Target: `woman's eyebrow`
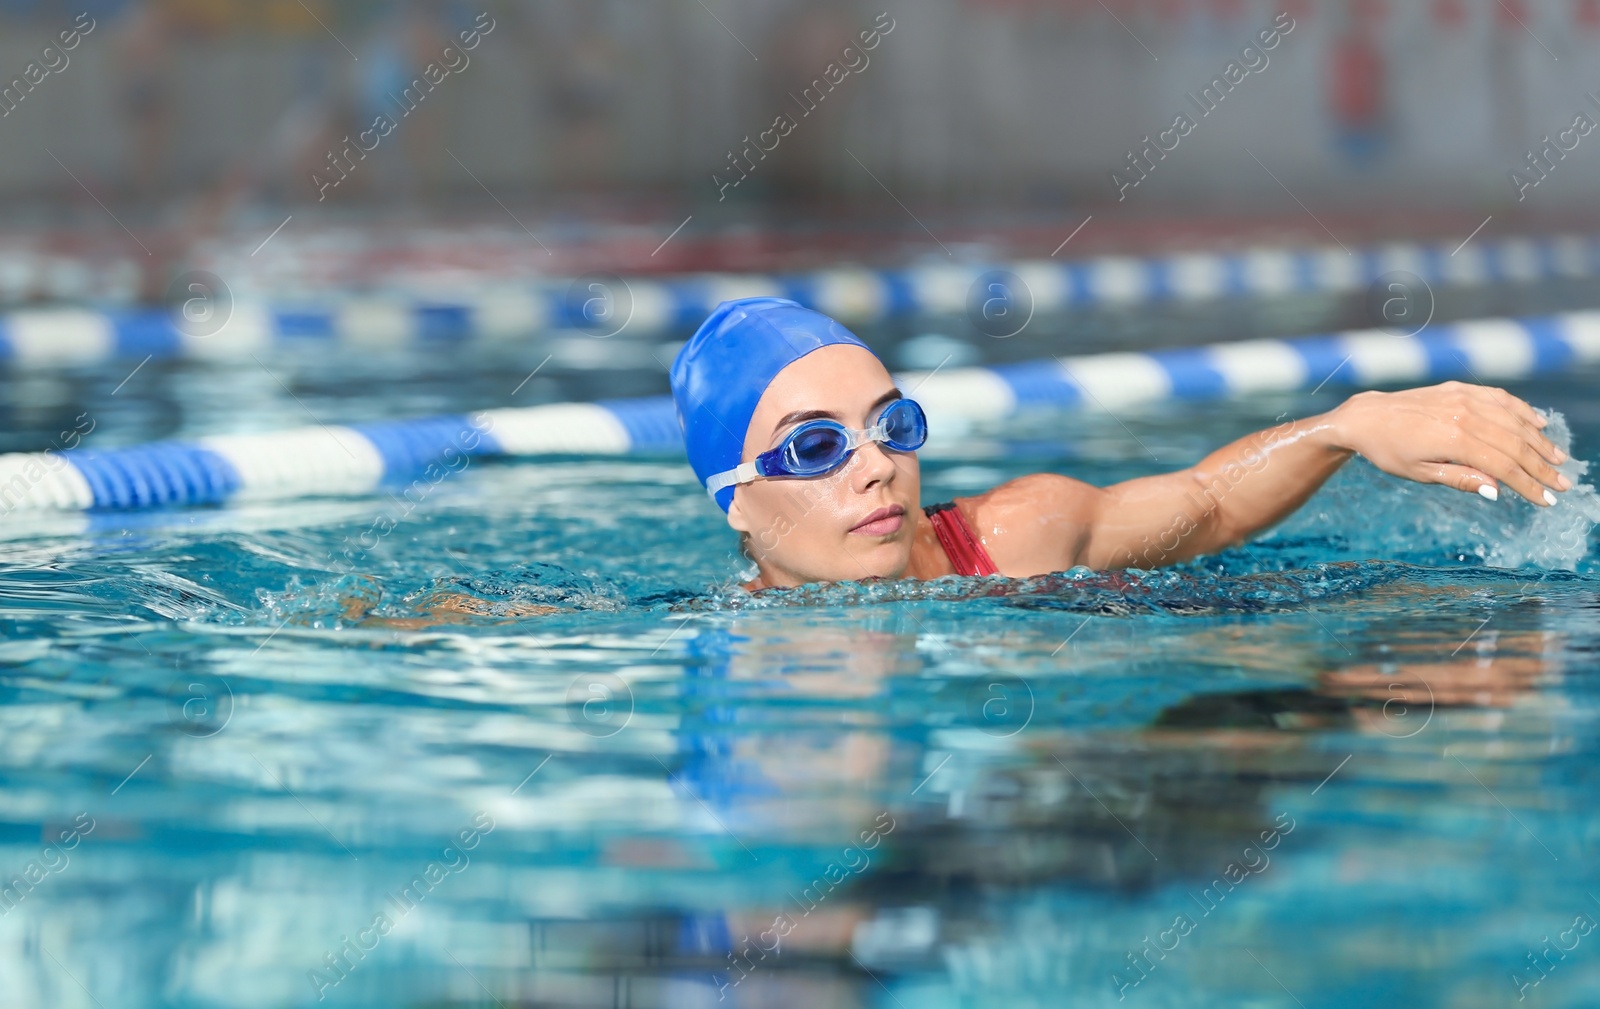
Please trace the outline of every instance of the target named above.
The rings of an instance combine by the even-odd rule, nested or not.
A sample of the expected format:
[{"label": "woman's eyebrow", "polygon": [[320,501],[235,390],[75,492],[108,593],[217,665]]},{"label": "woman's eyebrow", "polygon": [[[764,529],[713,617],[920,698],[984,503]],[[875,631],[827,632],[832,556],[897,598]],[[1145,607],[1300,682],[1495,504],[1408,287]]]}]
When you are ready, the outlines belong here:
[{"label": "woman's eyebrow", "polygon": [[[837,413],[824,410],[802,410],[789,413],[780,419],[775,426],[775,430],[781,430],[795,424],[814,419],[840,419]],[[882,395],[870,405],[867,412],[870,414],[891,402],[903,398],[903,394],[897,387]]]},{"label": "woman's eyebrow", "polygon": [[830,411],[820,410],[804,410],[791,412],[780,419],[775,426],[775,430],[781,430],[797,423],[814,419],[838,419],[838,415]]}]

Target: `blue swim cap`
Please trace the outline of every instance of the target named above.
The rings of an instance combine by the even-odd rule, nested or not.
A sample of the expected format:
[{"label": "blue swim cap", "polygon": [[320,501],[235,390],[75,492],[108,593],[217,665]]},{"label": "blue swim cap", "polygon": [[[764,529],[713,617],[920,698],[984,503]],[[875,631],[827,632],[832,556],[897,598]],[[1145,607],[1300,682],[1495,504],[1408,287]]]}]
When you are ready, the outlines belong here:
[{"label": "blue swim cap", "polygon": [[[721,302],[675,357],[669,377],[690,464],[703,486],[710,476],[740,465],[748,425],[760,398],[781,369],[821,347],[843,343],[871,350],[835,320],[784,298],[758,297]],[[730,486],[719,491],[714,499],[726,513],[736,490]]]}]

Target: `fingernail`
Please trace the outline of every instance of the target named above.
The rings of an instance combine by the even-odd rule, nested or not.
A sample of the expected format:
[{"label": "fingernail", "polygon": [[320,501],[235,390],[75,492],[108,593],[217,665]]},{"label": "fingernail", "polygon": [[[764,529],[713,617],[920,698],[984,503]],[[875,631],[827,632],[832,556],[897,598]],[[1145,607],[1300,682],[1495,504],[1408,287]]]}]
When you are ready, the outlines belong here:
[{"label": "fingernail", "polygon": [[1563,473],[1558,473],[1558,488],[1563,491],[1570,490],[1573,485],[1572,481]]},{"label": "fingernail", "polygon": [[1556,464],[1564,463],[1569,458],[1566,452],[1559,447],[1554,447],[1554,456]]},{"label": "fingernail", "polygon": [[1546,488],[1543,492],[1544,498],[1548,504],[1553,506],[1557,503],[1557,499],[1553,493]]},{"label": "fingernail", "polygon": [[1498,501],[1498,491],[1495,486],[1488,484],[1481,484],[1477,490],[1478,494],[1490,501]]}]

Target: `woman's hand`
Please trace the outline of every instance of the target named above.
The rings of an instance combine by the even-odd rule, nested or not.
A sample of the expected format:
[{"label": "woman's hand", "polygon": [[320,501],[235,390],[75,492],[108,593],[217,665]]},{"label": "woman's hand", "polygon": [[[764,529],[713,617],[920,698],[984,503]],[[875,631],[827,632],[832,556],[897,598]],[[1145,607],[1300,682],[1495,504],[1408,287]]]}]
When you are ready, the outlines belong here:
[{"label": "woman's hand", "polygon": [[1370,391],[1355,395],[1331,413],[1339,446],[1357,452],[1385,472],[1418,482],[1441,484],[1496,500],[1502,482],[1539,507],[1557,503],[1551,490],[1570,490],[1572,482],[1554,468],[1569,457],[1540,433],[1547,421],[1528,404],[1499,388],[1451,381],[1438,385],[1389,393]]}]

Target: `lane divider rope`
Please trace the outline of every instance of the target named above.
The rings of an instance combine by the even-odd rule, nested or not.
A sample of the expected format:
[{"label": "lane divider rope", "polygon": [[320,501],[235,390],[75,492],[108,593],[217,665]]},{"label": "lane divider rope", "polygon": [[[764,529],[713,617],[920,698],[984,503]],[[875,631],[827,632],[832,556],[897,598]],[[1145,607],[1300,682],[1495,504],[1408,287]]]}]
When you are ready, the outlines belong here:
[{"label": "lane divider rope", "polygon": [[220,327],[187,322],[163,309],[47,309],[18,311],[0,317],[0,360],[41,367],[82,364],[118,357],[240,358],[280,343],[330,341],[375,349],[468,339],[524,341],[530,333],[565,330],[649,338],[691,329],[724,299],[761,295],[785,296],[854,325],[925,313],[966,313],[976,284],[987,275],[1004,270],[1022,281],[1034,311],[1247,297],[1360,292],[1390,273],[1408,272],[1431,286],[1460,287],[1498,283],[1524,283],[1600,276],[1600,236],[1558,235],[1535,238],[1479,239],[1453,249],[1445,244],[1391,243],[1348,254],[1343,248],[1256,248],[1234,253],[1184,253],[1150,257],[1107,256],[1073,261],[1047,259],[988,264],[941,264],[895,269],[838,268],[797,274],[706,274],[604,282],[596,294],[584,283],[563,280],[519,287],[487,287],[468,295],[431,299],[400,295],[367,295],[303,304],[233,303]]},{"label": "lane divider rope", "polygon": [[[681,452],[680,432],[670,396],[489,410],[469,414],[201,438],[106,450],[84,449],[0,455],[0,518],[24,510],[113,510],[369,492],[422,477],[435,482],[480,456],[663,454]],[[1118,410],[1143,404],[1312,388],[1327,383],[1350,387],[1429,383],[1451,379],[1497,383],[1600,361],[1600,311],[1522,319],[1481,319],[1431,327],[1412,337],[1368,330],[1277,340],[1253,340],[1189,348],[1076,356],[1033,362],[899,375],[896,381],[924,405],[933,427],[991,421],[1025,411]]]}]

